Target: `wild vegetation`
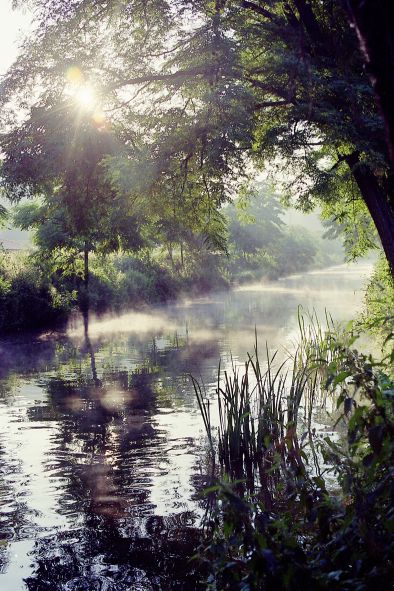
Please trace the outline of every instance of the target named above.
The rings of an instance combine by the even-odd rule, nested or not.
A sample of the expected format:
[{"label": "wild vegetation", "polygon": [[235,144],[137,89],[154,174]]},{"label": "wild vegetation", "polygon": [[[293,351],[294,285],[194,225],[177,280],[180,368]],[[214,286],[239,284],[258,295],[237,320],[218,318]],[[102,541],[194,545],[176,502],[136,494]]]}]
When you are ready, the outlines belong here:
[{"label": "wild vegetation", "polygon": [[[207,432],[218,483],[208,489],[211,505],[206,541],[201,547],[200,558],[210,571],[206,589],[258,590],[276,588],[285,590],[312,589],[370,590],[394,578],[394,565],[392,560],[394,513],[391,500],[394,422],[392,367],[393,352],[379,361],[352,348],[358,334],[338,333],[330,321],[328,331],[324,334],[316,319],[307,324],[301,315],[301,341],[291,360],[292,367],[286,369],[286,361],[274,364],[276,354],[261,361],[257,346],[243,367],[234,367],[231,373],[219,374],[216,392],[219,417],[218,428],[211,423],[209,408],[212,403],[204,396],[198,381],[193,381]],[[343,435],[339,441],[317,438],[314,433],[313,415],[328,399],[332,400],[337,411],[336,425],[341,424]]]},{"label": "wild vegetation", "polygon": [[123,235],[116,234],[112,223],[111,246],[107,241],[94,243],[93,234],[98,235],[97,225],[87,225],[97,229],[90,231],[89,252],[83,251],[86,241],[68,231],[59,204],[51,206],[40,201],[27,202],[16,207],[11,219],[18,228],[32,230],[35,249],[31,252],[9,253],[3,252],[0,264],[1,290],[0,308],[1,312],[0,328],[7,331],[45,327],[64,322],[73,310],[85,308],[88,289],[90,309],[95,312],[118,311],[151,303],[161,303],[184,295],[201,294],[209,291],[226,289],[233,284],[264,279],[276,279],[285,275],[342,262],[343,250],[331,240],[325,240],[317,233],[285,224],[282,218],[284,209],[279,200],[265,185],[241,197],[224,210],[228,228],[226,251],[206,245],[200,235],[190,235],[182,248],[167,244],[161,246],[153,236],[150,240],[145,226],[145,241],[138,244],[138,251],[129,243],[130,251],[121,237],[126,238],[126,230],[134,232],[130,219],[118,217],[124,224]]},{"label": "wild vegetation", "polygon": [[[249,175],[269,162],[272,171],[278,169],[289,199],[307,211],[317,203],[354,238],[363,237],[362,248],[374,242],[374,225],[388,260],[393,264],[392,164],[387,133],[388,112],[374,100],[382,88],[373,90],[356,33],[348,21],[360,12],[341,3],[274,0],[266,4],[233,0],[214,2],[166,1],[74,2],[31,0],[37,29],[26,42],[18,59],[1,83],[2,121],[6,132],[2,137],[2,183],[5,194],[14,201],[23,196],[44,195],[47,204],[59,200],[69,233],[77,231],[85,253],[100,240],[113,249],[121,236],[110,230],[109,201],[103,221],[97,207],[112,195],[115,209],[141,223],[153,223],[158,239],[179,246],[196,230],[211,244],[224,246],[223,217],[220,207]],[[100,216],[99,235],[90,236],[85,224],[96,223]],[[384,22],[383,11],[373,16]],[[87,152],[89,141],[96,149]],[[108,231],[115,240],[108,243]],[[137,247],[138,230],[133,239]]]},{"label": "wild vegetation", "polygon": [[[223,205],[240,193],[258,169],[266,168],[280,186],[282,198],[307,212],[319,204],[333,238],[340,232],[350,256],[358,256],[380,242],[391,267],[393,263],[392,167],[387,112],[375,100],[382,88],[374,89],[365,68],[365,58],[350,20],[355,19],[361,32],[358,10],[336,3],[273,0],[266,5],[228,0],[224,2],[152,1],[147,4],[132,0],[94,3],[32,0],[36,29],[26,41],[18,59],[1,82],[0,100],[2,107],[2,191],[15,204],[23,198],[36,200],[20,207],[16,220],[20,227],[35,229],[37,245],[66,269],[83,256],[83,283],[78,286],[80,304],[89,305],[89,258],[91,253],[132,252],[158,247],[167,249],[170,260],[180,253],[181,267],[185,267],[185,252],[208,248],[215,252],[226,250],[226,214]],[[260,202],[260,213],[266,216],[266,222],[243,228],[230,213],[230,230],[236,238],[233,263],[252,278],[263,264],[269,276],[300,270],[312,257],[313,246],[300,241],[296,233],[281,240],[280,226],[275,219],[275,210]],[[289,264],[289,253],[297,252]]]},{"label": "wild vegetation", "polygon": [[[37,250],[30,258],[2,255],[0,274],[0,324],[3,329],[37,326],[63,318],[77,302],[82,310],[166,300],[184,289],[204,289],[239,281],[273,278],[329,261],[315,239],[283,226],[282,205],[293,205],[306,212],[319,206],[330,238],[343,241],[350,259],[380,247],[383,255],[367,293],[367,311],[361,327],[383,334],[384,350],[379,360],[353,349],[354,337],[338,336],[329,325],[326,336],[316,327],[307,333],[302,325],[302,341],[288,370],[269,356],[263,364],[256,353],[248,358],[243,374],[237,367],[218,384],[219,433],[215,435],[201,387],[195,381],[196,393],[220,476],[230,480],[212,490],[219,498],[201,556],[212,570],[206,586],[212,589],[330,589],[362,591],[384,586],[393,574],[392,470],[393,448],[392,318],[394,253],[393,16],[389,2],[313,0],[148,0],[29,0],[35,26],[0,85],[1,194],[16,206],[15,224],[34,231]],[[333,396],[345,434],[342,444],[314,441],[312,422],[315,405]],[[282,203],[266,188],[260,191],[253,181],[261,171],[274,180]],[[331,469],[337,474],[337,490],[329,490],[324,476]]]}]

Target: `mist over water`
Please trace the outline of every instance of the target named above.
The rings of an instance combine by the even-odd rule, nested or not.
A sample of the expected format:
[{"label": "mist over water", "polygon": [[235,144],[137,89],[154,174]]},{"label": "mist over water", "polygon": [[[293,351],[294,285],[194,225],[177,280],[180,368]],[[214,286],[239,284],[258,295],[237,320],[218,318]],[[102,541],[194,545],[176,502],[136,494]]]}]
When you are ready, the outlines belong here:
[{"label": "mist over water", "polygon": [[209,396],[215,388],[219,358],[225,368],[234,359],[241,362],[253,348],[255,326],[260,343],[272,349],[291,346],[297,335],[297,307],[315,311],[323,319],[326,308],[336,321],[348,321],[361,309],[364,285],[372,269],[369,265],[353,265],[289,277],[278,282],[242,286],[232,291],[113,317],[91,318],[86,336],[83,321],[76,318],[66,332],[32,336],[25,335],[0,341],[0,588],[12,591],[23,589],[105,590],[199,589],[187,560],[196,547],[203,506],[199,493],[205,482],[206,469],[205,440],[195,395],[188,374],[203,380]]}]

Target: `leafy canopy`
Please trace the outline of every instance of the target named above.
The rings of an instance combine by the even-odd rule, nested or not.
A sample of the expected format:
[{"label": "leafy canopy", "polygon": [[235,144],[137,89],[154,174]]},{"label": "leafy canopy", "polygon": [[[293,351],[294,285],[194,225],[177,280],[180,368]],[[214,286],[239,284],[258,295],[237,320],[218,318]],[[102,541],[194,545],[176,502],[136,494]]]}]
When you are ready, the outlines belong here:
[{"label": "leafy canopy", "polygon": [[[377,109],[374,92],[365,69],[357,38],[342,4],[326,0],[271,0],[265,3],[242,0],[192,1],[136,0],[98,1],[30,0],[36,16],[37,30],[26,42],[21,55],[2,83],[1,97],[4,123],[19,128],[14,101],[28,111],[33,104],[44,108],[61,99],[67,87],[70,70],[80,72],[81,82],[93,88],[100,101],[100,108],[111,123],[126,150],[108,160],[108,170],[121,187],[145,193],[156,199],[168,198],[170,192],[193,209],[206,199],[202,224],[210,234],[210,214],[235,194],[240,183],[257,167],[269,165],[277,170],[291,200],[307,211],[322,201],[331,215],[349,230],[360,221],[358,202],[364,204],[374,222],[387,257],[394,263],[393,173],[385,141],[383,120]],[[337,204],[348,214],[337,219]]]}]

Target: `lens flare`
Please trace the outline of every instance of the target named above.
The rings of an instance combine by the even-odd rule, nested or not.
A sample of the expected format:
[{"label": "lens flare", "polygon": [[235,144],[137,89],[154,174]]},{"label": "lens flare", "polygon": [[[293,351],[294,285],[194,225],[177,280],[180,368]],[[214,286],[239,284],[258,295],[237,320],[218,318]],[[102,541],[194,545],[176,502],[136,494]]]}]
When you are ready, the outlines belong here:
[{"label": "lens flare", "polygon": [[93,115],[93,121],[97,127],[99,129],[105,126],[106,122],[105,114],[100,110],[96,110]]},{"label": "lens flare", "polygon": [[66,77],[67,81],[75,85],[80,85],[84,82],[84,77],[82,72],[80,68],[76,66],[71,66],[66,72]]},{"label": "lens flare", "polygon": [[82,70],[76,66],[70,66],[66,72],[66,79],[68,83],[66,90],[66,94],[72,97],[81,108],[87,110],[96,111],[97,99],[94,89],[86,80],[86,78]]}]

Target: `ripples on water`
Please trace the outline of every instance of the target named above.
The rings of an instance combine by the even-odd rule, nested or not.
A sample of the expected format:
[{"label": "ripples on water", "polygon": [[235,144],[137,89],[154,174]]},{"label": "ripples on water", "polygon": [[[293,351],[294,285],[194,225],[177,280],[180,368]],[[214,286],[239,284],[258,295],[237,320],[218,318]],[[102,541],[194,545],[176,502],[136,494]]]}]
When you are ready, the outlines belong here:
[{"label": "ripples on water", "polygon": [[219,358],[225,367],[232,358],[242,360],[253,345],[255,325],[261,342],[268,341],[273,348],[289,343],[296,337],[298,303],[323,315],[325,306],[339,320],[353,317],[362,299],[361,287],[371,268],[356,266],[292,277],[269,285],[244,286],[232,292],[110,318],[91,320],[88,339],[79,320],[64,334],[19,337],[0,341],[0,588],[9,591],[29,590],[100,591],[199,589],[198,577],[188,560],[198,545],[198,529],[204,508],[199,493],[205,482],[206,464],[202,426],[188,373],[204,380],[208,393],[214,389]]}]

